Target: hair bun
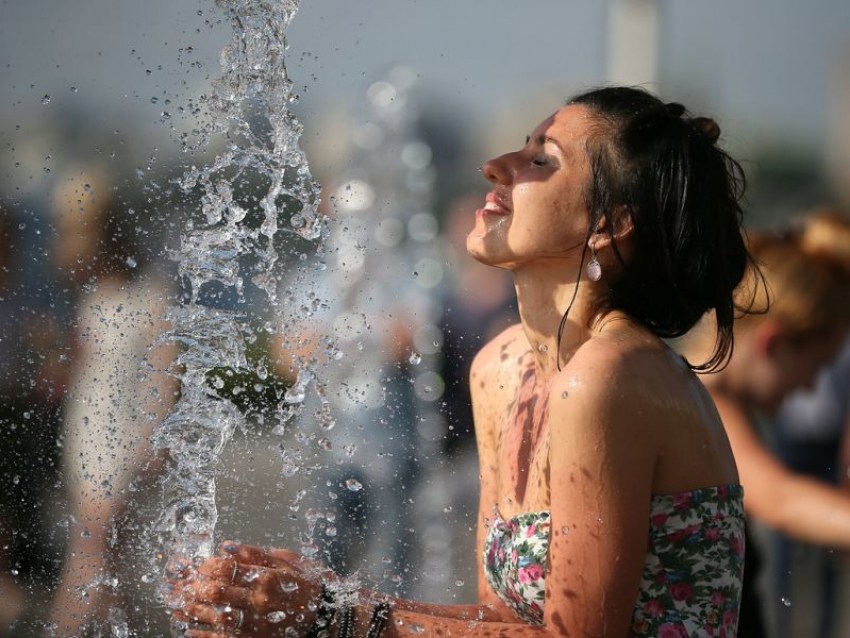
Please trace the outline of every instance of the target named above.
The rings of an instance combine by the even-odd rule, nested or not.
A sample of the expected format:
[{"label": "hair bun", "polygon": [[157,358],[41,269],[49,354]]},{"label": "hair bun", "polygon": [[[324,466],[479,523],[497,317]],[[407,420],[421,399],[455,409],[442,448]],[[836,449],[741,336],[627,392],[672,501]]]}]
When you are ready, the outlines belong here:
[{"label": "hair bun", "polygon": [[664,105],[664,109],[669,117],[674,119],[679,118],[683,115],[686,109],[681,103],[671,102]]},{"label": "hair bun", "polygon": [[713,145],[718,139],[721,132],[720,127],[714,119],[705,117],[697,117],[692,119],[693,124],[699,132],[709,140]]}]

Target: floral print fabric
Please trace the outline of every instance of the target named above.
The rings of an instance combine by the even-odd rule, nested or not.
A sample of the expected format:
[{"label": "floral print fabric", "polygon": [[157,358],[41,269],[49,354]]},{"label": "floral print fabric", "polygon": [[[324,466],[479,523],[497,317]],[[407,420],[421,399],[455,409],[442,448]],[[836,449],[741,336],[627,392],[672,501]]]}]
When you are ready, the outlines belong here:
[{"label": "floral print fabric", "polygon": [[545,589],[544,574],[548,551],[550,522],[548,511],[525,513],[505,521],[494,508],[494,517],[484,547],[484,569],[490,585],[499,596],[520,618],[529,623],[542,624]]},{"label": "floral print fabric", "polygon": [[[732,638],[736,637],[744,563],[744,528],[743,489],[739,484],[694,490],[678,494],[653,496],[650,513],[650,538],[639,592],[632,618],[630,638],[656,637],[661,638],[709,637]],[[534,624],[543,624],[546,566],[551,516],[548,511],[521,514],[506,521],[496,511],[484,545],[484,571],[490,585],[499,596],[523,621]]]}]

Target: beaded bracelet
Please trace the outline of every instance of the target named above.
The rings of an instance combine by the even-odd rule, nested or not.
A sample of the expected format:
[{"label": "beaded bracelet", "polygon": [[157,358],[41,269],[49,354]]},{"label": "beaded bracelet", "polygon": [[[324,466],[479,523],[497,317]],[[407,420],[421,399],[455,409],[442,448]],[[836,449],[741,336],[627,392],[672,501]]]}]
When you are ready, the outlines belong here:
[{"label": "beaded bracelet", "polygon": [[381,602],[376,605],[367,631],[366,638],[379,638],[389,618],[390,606],[387,602]]},{"label": "beaded bracelet", "polygon": [[336,612],[335,601],[335,597],[332,591],[323,583],[321,586],[321,600],[316,613],[316,619],[307,634],[307,638],[326,638],[329,634],[330,625]]},{"label": "beaded bracelet", "polygon": [[342,609],[342,617],[339,624],[340,626],[340,630],[337,638],[354,638],[354,606],[349,604]]}]

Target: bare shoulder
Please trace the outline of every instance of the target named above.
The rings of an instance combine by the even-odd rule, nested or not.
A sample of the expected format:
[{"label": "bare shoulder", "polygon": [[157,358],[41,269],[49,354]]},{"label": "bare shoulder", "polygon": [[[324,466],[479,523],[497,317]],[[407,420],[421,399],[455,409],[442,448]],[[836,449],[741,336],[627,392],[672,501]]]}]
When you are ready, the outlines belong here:
[{"label": "bare shoulder", "polygon": [[677,377],[684,377],[686,373],[682,365],[666,352],[663,344],[623,341],[596,337],[583,344],[566,365],[553,379],[550,389],[550,411],[553,429],[559,427],[559,422],[568,423],[578,418],[587,432],[617,434],[626,428],[630,441],[637,435],[643,436],[646,443],[652,445],[659,424],[659,396],[664,396],[665,389],[673,392]]},{"label": "bare shoulder", "polygon": [[483,347],[473,361],[470,373],[470,391],[472,402],[475,430],[478,436],[492,441],[498,423],[515,391],[519,378],[518,370],[522,357],[530,352],[530,347],[519,323],[505,330]]},{"label": "bare shoulder", "polygon": [[[563,496],[552,500],[553,508],[562,507],[561,498],[590,499],[588,503],[600,502],[617,503],[623,494],[629,494],[630,505],[620,509],[631,511],[640,504],[648,505],[653,483],[654,471],[662,451],[663,434],[645,389],[640,389],[641,379],[634,371],[641,369],[643,353],[615,347],[603,340],[592,340],[580,348],[565,367],[553,378],[549,393],[550,454],[552,493]],[[645,511],[634,513],[638,520],[646,520]],[[581,513],[570,510],[568,519]],[[616,513],[610,512],[605,517],[608,521]]]},{"label": "bare shoulder", "polygon": [[615,396],[626,400],[641,381],[639,374],[646,366],[653,355],[647,353],[645,348],[602,338],[595,338],[589,340],[578,349],[569,361],[553,379],[552,392],[558,391],[581,397],[586,400],[605,401]]},{"label": "bare shoulder", "polygon": [[494,380],[499,373],[512,366],[510,364],[529,352],[529,345],[520,323],[506,329],[486,344],[477,354],[472,362],[470,377],[472,394],[476,394],[476,390],[486,386],[488,381]]}]

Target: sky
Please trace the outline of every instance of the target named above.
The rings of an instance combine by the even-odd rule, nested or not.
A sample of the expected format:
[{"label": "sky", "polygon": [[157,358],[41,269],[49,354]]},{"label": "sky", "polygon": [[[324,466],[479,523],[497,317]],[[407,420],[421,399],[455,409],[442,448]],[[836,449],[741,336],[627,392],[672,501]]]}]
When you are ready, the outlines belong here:
[{"label": "sky", "polygon": [[[304,0],[289,30],[289,73],[303,90],[299,112],[309,135],[336,134],[333,115],[359,103],[368,84],[393,64],[404,63],[419,72],[421,97],[474,127],[477,137],[530,129],[573,90],[606,81],[608,41],[606,25],[612,0]],[[177,148],[161,113],[208,89],[211,78],[218,74],[218,53],[229,38],[229,25],[221,23],[211,0],[0,0],[0,142],[7,150],[23,137],[36,137],[53,117],[70,110],[119,137],[129,129],[147,140],[143,154],[169,153]],[[657,81],[648,87],[718,118],[733,147],[750,148],[759,144],[792,146],[818,158],[829,138],[830,86],[842,59],[850,59],[850,4],[844,0],[658,0],[659,19]]]}]

